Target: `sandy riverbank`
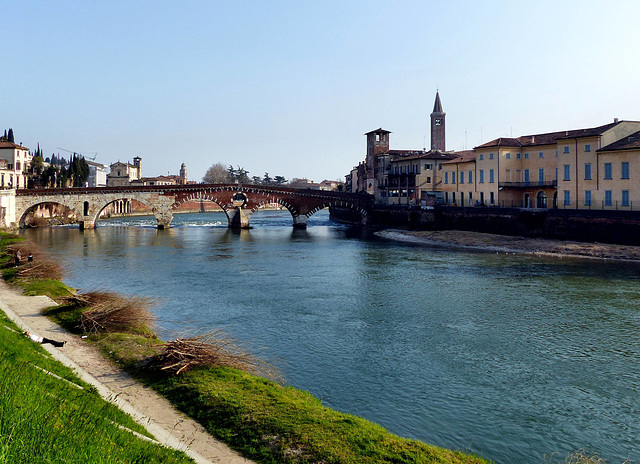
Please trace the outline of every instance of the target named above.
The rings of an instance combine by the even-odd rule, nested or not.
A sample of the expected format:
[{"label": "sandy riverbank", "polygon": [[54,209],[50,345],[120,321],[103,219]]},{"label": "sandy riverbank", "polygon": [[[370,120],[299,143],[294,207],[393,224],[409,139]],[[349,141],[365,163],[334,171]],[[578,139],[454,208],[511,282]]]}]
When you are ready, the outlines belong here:
[{"label": "sandy riverbank", "polygon": [[623,245],[553,240],[491,234],[456,230],[438,231],[416,231],[389,229],[375,233],[380,237],[388,239],[428,245],[443,246],[494,252],[534,254],[562,257],[573,257],[599,259],[633,261],[640,262],[640,247]]},{"label": "sandy riverbank", "polygon": [[182,450],[198,463],[217,463],[244,464],[253,462],[242,457],[222,443],[213,438],[198,424],[173,408],[169,402],[150,389],[141,385],[111,362],[107,360],[92,346],[79,337],[68,332],[41,314],[42,310],[57,304],[47,296],[26,296],[0,279],[0,309],[21,328],[45,337],[67,342],[63,348],[54,348],[49,345],[43,345],[55,358],[73,369],[79,377],[95,386],[104,398],[114,403],[130,415],[143,426],[161,443],[167,446]]}]

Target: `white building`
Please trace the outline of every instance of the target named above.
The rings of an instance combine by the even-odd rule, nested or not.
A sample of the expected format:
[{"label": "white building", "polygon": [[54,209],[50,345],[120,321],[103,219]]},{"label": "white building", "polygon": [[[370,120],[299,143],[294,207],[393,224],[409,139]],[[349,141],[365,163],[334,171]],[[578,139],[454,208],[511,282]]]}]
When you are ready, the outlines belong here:
[{"label": "white building", "polygon": [[29,153],[28,148],[22,146],[5,140],[0,140],[0,188],[27,188],[27,174],[30,168],[32,157]]},{"label": "white building", "polygon": [[107,166],[103,164],[92,161],[86,160],[89,167],[90,172],[87,181],[88,187],[105,187],[107,184]]}]

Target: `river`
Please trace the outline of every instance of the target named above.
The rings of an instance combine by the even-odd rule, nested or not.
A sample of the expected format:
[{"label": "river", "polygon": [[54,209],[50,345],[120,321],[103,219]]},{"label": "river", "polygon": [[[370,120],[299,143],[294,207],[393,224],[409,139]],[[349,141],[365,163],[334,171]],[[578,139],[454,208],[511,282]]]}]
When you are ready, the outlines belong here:
[{"label": "river", "polygon": [[23,231],[64,263],[67,284],[86,291],[100,289],[158,298],[155,310],[162,339],[190,331],[221,328],[280,369],[288,384],[311,392],[330,407],[367,418],[398,434],[441,446],[478,453],[498,463],[562,463],[567,454],[581,448],[596,452],[610,464],[640,460],[640,265],[474,252],[397,243],[372,237],[360,230],[330,222],[326,211],[310,217],[307,230],[293,230],[289,212],[255,212],[251,230],[229,231],[224,213],[176,215],[171,229],[157,231],[154,218],[144,217],[100,221],[98,229],[81,232],[75,227],[62,227]]}]

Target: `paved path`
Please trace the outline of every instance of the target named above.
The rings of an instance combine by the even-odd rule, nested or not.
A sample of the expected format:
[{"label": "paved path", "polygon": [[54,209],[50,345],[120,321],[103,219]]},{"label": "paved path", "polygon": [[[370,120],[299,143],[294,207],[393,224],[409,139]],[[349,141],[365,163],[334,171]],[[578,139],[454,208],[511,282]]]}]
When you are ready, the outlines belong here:
[{"label": "paved path", "polygon": [[23,330],[28,331],[50,338],[68,342],[63,348],[55,348],[48,344],[42,345],[56,359],[73,369],[82,380],[96,387],[103,397],[129,414],[142,425],[163,445],[183,451],[198,463],[213,463],[244,464],[253,462],[244,458],[210,435],[198,424],[173,408],[168,401],[150,389],[141,385],[106,359],[93,347],[77,336],[70,333],[40,314],[42,309],[55,305],[52,299],[45,296],[28,297],[21,294],[0,280],[0,309]]}]

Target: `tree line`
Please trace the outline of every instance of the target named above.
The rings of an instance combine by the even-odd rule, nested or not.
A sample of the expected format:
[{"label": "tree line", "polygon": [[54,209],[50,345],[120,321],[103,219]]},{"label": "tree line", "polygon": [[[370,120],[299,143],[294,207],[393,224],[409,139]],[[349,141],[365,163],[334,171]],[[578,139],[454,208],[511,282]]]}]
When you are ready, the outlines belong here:
[{"label": "tree line", "polygon": [[282,185],[288,182],[286,178],[282,176],[277,176],[271,177],[266,171],[263,177],[256,176],[249,177],[249,171],[239,166],[235,168],[231,165],[227,166],[219,162],[210,167],[206,172],[202,179],[203,182],[208,184],[231,183],[244,183],[258,185]]},{"label": "tree line", "polygon": [[[85,186],[90,173],[89,166],[83,156],[75,153],[67,160],[62,156],[56,155],[55,153],[45,159],[43,152],[38,142],[36,150],[29,153],[32,157],[30,168],[30,177],[27,184],[31,188],[35,187],[48,188],[81,187]],[[15,139],[13,129],[9,128],[0,139],[6,141],[13,143]]]}]

